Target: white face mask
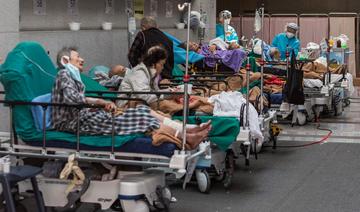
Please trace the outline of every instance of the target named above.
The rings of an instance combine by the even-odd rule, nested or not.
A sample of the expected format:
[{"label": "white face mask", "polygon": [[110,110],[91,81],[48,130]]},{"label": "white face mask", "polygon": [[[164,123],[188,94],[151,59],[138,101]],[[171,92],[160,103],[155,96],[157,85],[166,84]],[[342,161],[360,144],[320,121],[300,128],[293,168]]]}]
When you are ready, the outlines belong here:
[{"label": "white face mask", "polygon": [[225,24],[229,25],[231,20],[232,19],[224,19],[224,24]]},{"label": "white face mask", "polygon": [[290,32],[286,32],[287,39],[288,37],[290,39],[295,37],[295,34]]}]

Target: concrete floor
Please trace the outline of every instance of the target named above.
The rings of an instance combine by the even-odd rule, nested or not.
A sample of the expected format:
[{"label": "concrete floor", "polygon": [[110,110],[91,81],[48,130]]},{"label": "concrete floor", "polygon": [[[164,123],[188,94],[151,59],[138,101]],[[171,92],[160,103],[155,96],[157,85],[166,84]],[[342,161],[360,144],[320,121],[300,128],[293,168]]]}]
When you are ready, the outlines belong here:
[{"label": "concrete floor", "polygon": [[[186,190],[182,190],[180,185],[172,185],[171,189],[178,202],[171,206],[171,212],[195,212],[199,211],[214,212],[248,211],[265,212],[272,211],[276,212],[331,211],[360,211],[360,108],[360,99],[354,99],[349,107],[345,109],[345,113],[341,116],[321,119],[321,127],[330,129],[334,132],[326,144],[298,148],[279,148],[275,150],[265,147],[257,160],[251,160],[250,167],[245,167],[242,158],[237,161],[236,170],[231,189],[225,189],[221,183],[213,183],[210,194],[199,193],[195,184],[189,185]],[[287,125],[282,125],[283,131],[279,139],[278,145],[295,145],[320,140],[328,132],[317,130],[315,124],[309,123],[308,125],[291,127]],[[26,204],[31,212],[34,206],[30,199]],[[90,211],[88,207],[77,211]]]},{"label": "concrete floor", "polygon": [[[210,195],[202,194],[197,191],[196,185],[190,186],[185,192],[178,187],[173,188],[175,195],[178,199],[178,203],[173,205],[173,211],[207,211],[211,212],[246,211],[282,211],[286,212],[291,211],[360,211],[360,171],[360,129],[360,100],[354,100],[349,108],[345,108],[345,113],[339,117],[322,119],[321,127],[330,129],[334,132],[327,143],[301,148],[279,148],[275,150],[266,147],[257,161],[253,160],[248,168],[243,165],[243,160],[238,161],[237,168],[231,189],[227,190],[220,184],[213,184]],[[317,130],[315,123],[300,127],[291,127],[287,125],[282,125],[284,130],[279,138],[278,145],[295,145],[320,140],[328,132]]]}]

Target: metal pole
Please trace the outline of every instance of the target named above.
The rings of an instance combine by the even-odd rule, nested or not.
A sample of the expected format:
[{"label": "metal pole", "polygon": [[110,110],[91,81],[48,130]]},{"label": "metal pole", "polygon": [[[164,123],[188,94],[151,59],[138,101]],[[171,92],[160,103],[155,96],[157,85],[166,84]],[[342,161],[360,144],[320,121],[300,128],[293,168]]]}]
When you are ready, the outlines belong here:
[{"label": "metal pole", "polygon": [[327,69],[326,67],[327,72],[326,72],[324,81],[323,85],[329,85],[330,83],[330,71],[329,67],[330,61],[330,44],[329,40],[326,40],[327,46],[326,55]]},{"label": "metal pole", "polygon": [[186,55],[186,65],[185,74],[183,79],[184,83],[184,91],[183,116],[183,136],[182,151],[185,151],[186,137],[186,128],[188,112],[188,103],[189,99],[188,94],[188,84],[190,77],[188,74],[189,62],[189,51],[190,31],[190,19],[191,7],[191,3],[184,3],[183,7],[184,6],[186,6],[188,7],[188,11],[187,32],[187,36]]},{"label": "metal pole", "polygon": [[111,113],[112,123],[112,127],[111,142],[112,140],[111,145],[111,158],[114,159],[115,157],[115,115],[112,111]]},{"label": "metal pole", "polygon": [[[261,19],[262,33],[261,33],[262,38],[261,49],[262,49],[261,56],[261,83],[260,90],[261,88],[260,105],[260,114],[262,119],[263,117],[263,109],[264,105],[263,98],[264,86],[263,88],[264,80],[264,64],[265,60],[264,49],[264,6],[263,4],[261,9],[260,7],[260,10],[262,14]],[[261,124],[263,125],[262,122]]]},{"label": "metal pole", "polygon": [[79,154],[80,150],[80,113],[81,109],[80,108],[76,108],[78,109],[77,113],[78,111],[77,116],[77,124],[76,139],[76,144],[77,148],[76,149],[76,153]]},{"label": "metal pole", "polygon": [[246,104],[246,125],[245,123],[246,129],[249,129],[249,98],[250,82],[250,71],[251,67],[250,66],[250,61],[248,57],[246,68],[246,81],[247,85],[245,86],[247,86],[246,101],[247,99]]},{"label": "metal pole", "polygon": [[285,53],[286,59],[286,80],[288,80],[289,74],[289,58],[290,54],[288,46],[286,48],[286,55]]},{"label": "metal pole", "polygon": [[15,107],[11,104],[9,105],[10,121],[10,144],[11,150],[13,150],[14,142],[15,142],[14,138],[15,134],[13,123],[13,107]]},{"label": "metal pole", "polygon": [[43,143],[42,152],[45,153],[46,151],[46,114],[47,116],[46,112],[48,108],[49,107],[45,106],[41,109],[43,109],[43,118],[42,122],[43,126],[42,132],[43,130]]}]

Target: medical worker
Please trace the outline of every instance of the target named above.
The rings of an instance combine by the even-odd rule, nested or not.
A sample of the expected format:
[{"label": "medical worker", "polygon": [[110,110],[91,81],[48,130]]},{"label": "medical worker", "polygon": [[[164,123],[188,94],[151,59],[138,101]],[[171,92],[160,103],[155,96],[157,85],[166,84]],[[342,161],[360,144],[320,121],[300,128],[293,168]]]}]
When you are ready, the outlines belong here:
[{"label": "medical worker", "polygon": [[295,23],[288,23],[285,27],[285,31],[284,33],[280,33],[273,38],[272,46],[278,48],[280,52],[281,61],[286,59],[286,53],[287,49],[288,49],[290,56],[293,49],[295,53],[295,55],[297,55],[300,49],[300,40],[296,37],[296,33],[297,33],[299,28],[297,24]]},{"label": "medical worker", "polygon": [[[228,43],[231,44],[231,43],[238,44],[238,41],[239,39],[235,29],[231,26],[230,25],[230,21],[232,17],[232,16],[231,12],[227,10],[224,10],[219,13],[219,22],[216,26],[216,37],[219,37],[223,39]],[[225,28],[224,26],[225,24]]]}]

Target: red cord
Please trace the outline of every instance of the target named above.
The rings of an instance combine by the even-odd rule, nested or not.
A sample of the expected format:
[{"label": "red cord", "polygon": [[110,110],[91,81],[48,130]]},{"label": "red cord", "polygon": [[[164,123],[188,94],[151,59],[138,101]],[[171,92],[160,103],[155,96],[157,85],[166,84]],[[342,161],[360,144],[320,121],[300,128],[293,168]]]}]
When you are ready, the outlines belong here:
[{"label": "red cord", "polygon": [[332,133],[332,130],[328,129],[326,129],[320,128],[320,123],[318,119],[317,122],[317,129],[319,130],[328,131],[329,133],[321,139],[321,140],[309,143],[298,145],[284,145],[278,146],[278,145],[275,147],[284,148],[294,148],[305,147],[317,144],[323,144],[327,139],[331,137]]}]

